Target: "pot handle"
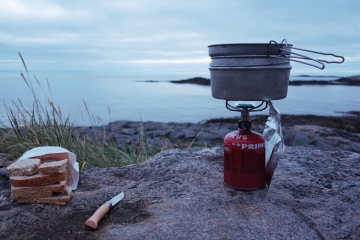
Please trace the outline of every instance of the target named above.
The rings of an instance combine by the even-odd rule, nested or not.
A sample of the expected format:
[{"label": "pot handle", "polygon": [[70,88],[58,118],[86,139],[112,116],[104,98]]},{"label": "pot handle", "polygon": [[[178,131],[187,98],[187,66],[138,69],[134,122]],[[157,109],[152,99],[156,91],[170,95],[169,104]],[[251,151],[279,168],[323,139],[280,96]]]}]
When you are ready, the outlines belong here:
[{"label": "pot handle", "polygon": [[[279,45],[276,41],[272,40],[269,42],[269,46],[268,55],[271,57],[282,58],[286,58],[292,61],[298,62],[301,63],[318,68],[322,70],[326,67],[324,63],[329,63],[327,64],[335,63],[340,64],[344,62],[346,58],[330,53],[323,53],[315,51],[298,48],[293,47],[288,45],[286,39],[282,39],[284,40]],[[341,61],[329,61],[318,59],[314,59],[307,56],[296,53],[290,51],[284,50],[282,46],[286,46],[296,50],[314,53],[322,55],[326,55],[335,57],[336,58],[341,58]],[[275,55],[270,55],[270,50],[272,45],[275,44],[279,50],[282,57],[279,57]],[[297,59],[308,60],[313,61],[321,65],[322,66],[315,65],[304,61],[296,60]],[[295,56],[290,56],[292,55],[297,55]],[[283,54],[283,53],[287,53],[288,54]]]}]

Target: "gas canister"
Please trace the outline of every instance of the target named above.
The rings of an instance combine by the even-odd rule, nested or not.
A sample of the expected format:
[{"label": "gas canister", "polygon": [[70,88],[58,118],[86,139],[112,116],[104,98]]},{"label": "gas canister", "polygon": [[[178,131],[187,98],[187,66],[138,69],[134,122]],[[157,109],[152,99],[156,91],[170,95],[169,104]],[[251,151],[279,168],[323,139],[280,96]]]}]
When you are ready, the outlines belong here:
[{"label": "gas canister", "polygon": [[[265,185],[265,140],[263,136],[255,132],[251,131],[251,121],[246,118],[238,121],[238,130],[227,134],[224,139],[224,184],[229,187],[242,190],[253,190],[263,188]],[[247,108],[244,113],[247,114]]]}]

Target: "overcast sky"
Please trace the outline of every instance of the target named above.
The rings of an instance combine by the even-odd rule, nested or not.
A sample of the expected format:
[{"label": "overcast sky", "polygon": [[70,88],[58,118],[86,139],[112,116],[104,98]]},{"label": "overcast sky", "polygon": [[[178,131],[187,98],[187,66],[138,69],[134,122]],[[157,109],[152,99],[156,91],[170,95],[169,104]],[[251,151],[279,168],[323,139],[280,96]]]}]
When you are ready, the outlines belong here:
[{"label": "overcast sky", "polygon": [[90,1],[38,0],[24,1],[0,0],[0,70],[23,70],[18,52],[22,54],[31,71],[49,70],[74,71],[124,71],[135,72],[187,71],[206,78],[209,74],[208,66],[210,62],[207,46],[211,44],[228,43],[266,43],[272,40],[280,41],[285,38],[296,47],[338,54],[346,57],[346,62],[340,65],[334,64],[326,66],[325,70],[321,71],[311,67],[294,63],[292,73],[325,75],[334,74],[355,75],[360,73],[360,0],[303,0],[299,1],[221,0],[168,0],[158,1],[146,0]]}]

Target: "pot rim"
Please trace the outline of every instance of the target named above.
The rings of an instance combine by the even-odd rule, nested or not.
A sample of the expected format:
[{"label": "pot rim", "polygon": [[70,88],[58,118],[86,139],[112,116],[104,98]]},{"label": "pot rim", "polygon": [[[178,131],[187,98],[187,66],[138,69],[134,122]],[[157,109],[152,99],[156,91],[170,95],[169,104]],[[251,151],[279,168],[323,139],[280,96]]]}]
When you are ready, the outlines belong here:
[{"label": "pot rim", "polygon": [[226,55],[222,56],[218,55],[214,56],[211,56],[211,59],[229,59],[233,58],[236,59],[240,59],[257,58],[262,58],[267,59],[274,58],[272,59],[276,58],[280,58],[278,57],[274,57],[267,55],[247,55],[243,54],[245,55],[237,54],[239,55]]},{"label": "pot rim", "polygon": [[[263,45],[267,45],[267,46],[271,44],[269,43],[227,43],[223,44],[216,44],[208,45],[208,47],[217,46],[233,46],[240,45],[238,46],[254,45],[258,45],[256,46]],[[286,44],[278,44],[281,45],[292,47],[293,45],[288,43]]]},{"label": "pot rim", "polygon": [[285,66],[271,67],[273,68],[267,67],[234,67],[222,67],[213,66],[209,67],[209,70],[263,70],[261,69],[268,70],[281,70],[292,69],[292,67],[290,66]]}]

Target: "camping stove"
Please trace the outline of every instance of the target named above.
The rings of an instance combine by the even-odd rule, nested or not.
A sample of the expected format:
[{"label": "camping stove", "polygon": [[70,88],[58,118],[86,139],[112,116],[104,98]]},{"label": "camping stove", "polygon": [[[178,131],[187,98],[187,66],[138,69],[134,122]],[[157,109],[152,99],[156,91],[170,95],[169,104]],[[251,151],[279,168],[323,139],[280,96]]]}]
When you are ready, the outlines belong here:
[{"label": "camping stove", "polygon": [[[268,43],[217,44],[208,46],[211,59],[210,70],[211,93],[214,98],[226,100],[226,109],[241,112],[241,118],[238,123],[238,130],[227,134],[224,139],[224,184],[232,188],[246,190],[258,189],[270,184],[273,173],[283,151],[280,114],[270,101],[284,99],[287,95],[291,67],[290,61],[298,62],[321,69],[325,69],[325,63],[344,63],[344,57],[328,53],[323,53],[294,47],[284,39],[280,44],[272,40]],[[265,110],[270,105],[269,116],[263,135],[251,131],[251,124],[249,112]],[[315,59],[298,53],[294,50],[315,54],[330,56],[341,59],[338,61],[328,61],[320,59]],[[261,101],[260,105],[256,106],[247,103],[232,105],[228,101]]]},{"label": "camping stove", "polygon": [[245,103],[239,103],[234,106],[230,105],[228,101],[226,101],[226,108],[232,111],[236,111],[241,112],[241,118],[238,122],[238,130],[232,132],[226,135],[224,139],[224,184],[229,187],[242,190],[253,190],[263,188],[265,185],[265,139],[261,134],[251,131],[251,122],[249,112],[257,111],[261,111],[267,108],[267,103],[262,102],[261,104],[255,107],[253,104]]}]

